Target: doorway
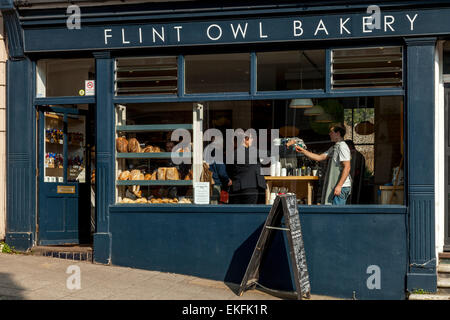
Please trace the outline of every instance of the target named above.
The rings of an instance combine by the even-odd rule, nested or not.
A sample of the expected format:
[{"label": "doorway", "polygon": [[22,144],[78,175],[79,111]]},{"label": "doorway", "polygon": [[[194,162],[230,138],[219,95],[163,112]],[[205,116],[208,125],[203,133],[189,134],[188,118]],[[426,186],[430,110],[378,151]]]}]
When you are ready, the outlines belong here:
[{"label": "doorway", "polygon": [[38,160],[38,202],[38,245],[47,245],[88,244],[92,243],[92,235],[94,231],[95,221],[92,214],[93,205],[90,200],[94,185],[91,181],[94,171],[93,167],[95,138],[92,133],[90,105],[62,105],[60,106],[39,106],[38,111],[38,141],[39,145]]}]

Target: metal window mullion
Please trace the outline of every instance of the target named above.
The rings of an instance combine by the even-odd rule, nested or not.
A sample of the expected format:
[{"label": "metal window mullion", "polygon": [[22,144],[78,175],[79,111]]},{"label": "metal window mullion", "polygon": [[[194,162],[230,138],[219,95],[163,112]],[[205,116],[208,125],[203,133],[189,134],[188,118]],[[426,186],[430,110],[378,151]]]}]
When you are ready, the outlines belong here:
[{"label": "metal window mullion", "polygon": [[183,97],[185,94],[185,60],[183,55],[179,55],[178,58],[178,69],[177,73],[178,77],[177,81],[178,91],[178,95],[179,97]]},{"label": "metal window mullion", "polygon": [[64,113],[63,122],[63,178],[64,183],[67,183],[67,176],[68,158],[68,128],[68,118],[67,113]]},{"label": "metal window mullion", "polygon": [[325,54],[325,91],[326,93],[330,93],[332,90],[331,86],[332,80],[332,50],[330,49],[326,49]]},{"label": "metal window mullion", "polygon": [[252,96],[256,95],[257,91],[257,57],[256,52],[251,52],[250,55],[250,95]]}]

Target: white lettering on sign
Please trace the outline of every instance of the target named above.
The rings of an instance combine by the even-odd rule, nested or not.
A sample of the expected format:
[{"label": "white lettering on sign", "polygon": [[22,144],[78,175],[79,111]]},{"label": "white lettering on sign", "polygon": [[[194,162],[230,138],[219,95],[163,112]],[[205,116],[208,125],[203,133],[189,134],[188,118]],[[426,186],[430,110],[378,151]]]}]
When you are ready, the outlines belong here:
[{"label": "white lettering on sign", "polygon": [[182,41],[180,39],[180,31],[182,28],[182,26],[175,26],[174,29],[176,29],[177,35],[177,42],[178,42]]},{"label": "white lettering on sign", "polygon": [[159,39],[163,42],[165,42],[164,29],[164,27],[161,27],[161,33],[157,33],[159,32],[154,28],[152,28],[153,37],[153,41],[155,44],[156,40],[156,36],[158,36]]},{"label": "white lettering on sign", "polygon": [[259,22],[259,27],[260,35],[259,33],[260,38],[267,38],[268,36],[263,34],[262,26],[262,22]]},{"label": "white lettering on sign", "polygon": [[129,44],[130,42],[126,40],[125,39],[125,31],[123,27],[122,30],[122,43],[125,44]]},{"label": "white lettering on sign", "polygon": [[384,30],[386,33],[387,29],[388,26],[391,31],[395,31],[393,27],[391,26],[395,21],[395,20],[394,16],[388,15],[386,16],[384,16]]},{"label": "white lettering on sign", "polygon": [[412,20],[411,17],[408,15],[410,14],[406,14],[406,16],[410,22],[410,30],[413,31],[414,29],[414,22],[416,19],[418,15],[419,14],[415,14],[415,16],[413,18]]},{"label": "white lettering on sign", "polygon": [[363,33],[371,33],[372,31],[372,17],[370,16],[368,17],[366,16],[362,18],[362,20],[363,30],[362,28]]},{"label": "white lettering on sign", "polygon": [[[305,23],[305,19],[294,18],[288,21],[286,33],[286,40],[290,37],[298,38],[302,37],[306,39],[317,38],[330,35],[328,28],[334,28],[338,34],[342,36],[352,35],[359,36],[356,26],[361,28],[359,32],[364,34],[377,32],[377,34],[397,32],[400,27],[397,21],[402,21],[408,31],[416,31],[417,27],[416,23],[419,17],[419,13],[398,15],[385,15],[380,19],[383,25],[380,29],[376,28],[377,20],[376,12],[371,16],[362,16],[356,20],[352,17],[336,17],[336,21],[320,19],[318,21]],[[147,29],[143,26],[134,28],[119,27],[113,31],[113,27],[103,28],[103,37],[105,45],[153,44],[158,43],[163,44],[182,43],[186,35],[190,35],[192,30],[184,31],[187,27],[192,28],[191,25],[181,25],[158,25]],[[263,40],[269,40],[269,35],[267,32],[265,22],[261,21],[254,21],[253,24],[249,22],[231,22],[227,25],[213,23],[206,26],[204,42],[224,40],[224,32],[229,32],[232,40],[255,38]],[[203,41],[191,36],[187,41],[188,45]],[[281,35],[283,30],[277,30],[277,40],[283,40]],[[361,24],[355,25],[355,21],[361,21]]]},{"label": "white lettering on sign", "polygon": [[342,17],[341,19],[340,17],[340,32],[341,36],[343,34],[343,30],[345,30],[347,34],[351,34],[351,33],[345,26],[345,25],[350,19],[351,18],[347,18],[344,22]]},{"label": "white lettering on sign", "polygon": [[[207,35],[209,39],[215,41],[220,39],[222,35],[222,30],[220,26],[216,24],[213,24],[209,26],[207,30]],[[211,36],[211,30],[213,27],[217,29],[218,31],[218,35],[215,37]]]},{"label": "white lettering on sign", "polygon": [[234,39],[237,39],[238,33],[240,32],[242,36],[243,39],[245,39],[247,30],[248,23],[245,23],[245,26],[243,31],[242,28],[241,24],[238,24],[236,30],[233,24],[230,24],[234,37]]},{"label": "white lettering on sign", "polygon": [[105,29],[104,32],[105,41],[105,45],[109,44],[108,43],[108,38],[113,38],[111,37],[113,36],[108,33],[112,31],[112,29]]},{"label": "white lettering on sign", "polygon": [[322,19],[321,19],[318,24],[316,30],[314,34],[315,37],[319,31],[324,31],[328,36],[328,32],[326,28]]},{"label": "white lettering on sign", "polygon": [[302,21],[300,20],[294,20],[293,22],[294,36],[297,37],[301,36],[303,33],[302,25]]}]

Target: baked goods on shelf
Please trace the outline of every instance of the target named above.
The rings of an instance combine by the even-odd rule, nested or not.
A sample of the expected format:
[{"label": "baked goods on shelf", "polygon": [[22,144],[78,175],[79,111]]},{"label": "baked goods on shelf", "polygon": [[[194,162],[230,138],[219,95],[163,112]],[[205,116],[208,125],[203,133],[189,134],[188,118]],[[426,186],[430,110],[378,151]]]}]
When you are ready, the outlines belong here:
[{"label": "baked goods on shelf", "polygon": [[166,180],[166,174],[167,168],[163,167],[161,167],[157,169],[157,180]]},{"label": "baked goods on shelf", "polygon": [[142,151],[139,143],[137,139],[135,138],[130,138],[128,141],[128,152],[133,153],[140,153]]},{"label": "baked goods on shelf", "polygon": [[126,138],[124,137],[118,137],[116,140],[116,146],[117,152],[124,153],[128,152],[128,142]]},{"label": "baked goods on shelf", "polygon": [[176,198],[157,198],[147,199],[143,197],[139,198],[135,200],[125,197],[119,202],[122,203],[127,203],[148,204],[180,204],[178,203],[185,204],[192,203],[190,199],[186,198],[179,200]]},{"label": "baked goods on shelf", "polygon": [[168,167],[170,168],[166,168],[166,173],[165,180],[180,180],[180,176],[177,168],[175,167]]},{"label": "baked goods on shelf", "polygon": [[128,180],[130,177],[130,172],[127,170],[123,171],[119,174],[118,180]]},{"label": "baked goods on shelf", "polygon": [[145,180],[144,175],[140,170],[135,170],[137,169],[130,171],[130,175],[129,180]]}]

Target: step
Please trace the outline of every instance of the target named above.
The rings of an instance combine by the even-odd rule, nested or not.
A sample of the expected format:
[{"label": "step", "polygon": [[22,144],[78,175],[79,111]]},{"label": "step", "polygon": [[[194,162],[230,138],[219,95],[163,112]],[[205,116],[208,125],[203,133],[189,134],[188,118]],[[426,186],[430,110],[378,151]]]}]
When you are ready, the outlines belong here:
[{"label": "step", "polygon": [[437,293],[439,294],[410,294],[408,298],[408,300],[450,300],[450,295],[446,294],[441,294]]},{"label": "step", "polygon": [[86,261],[93,262],[93,251],[91,245],[69,245],[67,246],[37,246],[32,248],[30,254],[35,255],[63,259],[79,261]]},{"label": "step", "polygon": [[442,252],[440,253],[439,254],[439,259],[450,259],[450,252]]},{"label": "step", "polygon": [[437,287],[440,288],[450,288],[450,279],[446,278],[444,278],[438,277],[437,283]]},{"label": "step", "polygon": [[449,273],[450,275],[450,264],[442,264],[442,263],[438,265],[438,273]]}]

